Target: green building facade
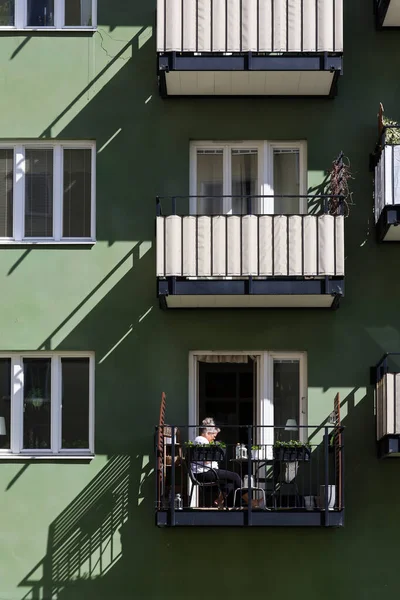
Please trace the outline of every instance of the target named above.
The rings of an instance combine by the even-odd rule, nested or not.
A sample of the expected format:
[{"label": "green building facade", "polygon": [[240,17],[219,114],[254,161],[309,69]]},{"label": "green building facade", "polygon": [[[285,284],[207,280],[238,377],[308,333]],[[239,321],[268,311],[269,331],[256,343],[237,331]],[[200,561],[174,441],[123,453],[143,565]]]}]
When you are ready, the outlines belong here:
[{"label": "green building facade", "polygon": [[[90,218],[95,220],[95,237],[86,222],[86,241],[3,241],[0,252],[0,273],[2,278],[1,345],[2,375],[11,369],[11,430],[15,440],[30,448],[21,429],[28,410],[18,383],[24,359],[54,358],[67,370],[71,357],[87,361],[93,404],[92,425],[93,445],[84,440],[85,453],[53,453],[38,442],[30,453],[8,452],[4,441],[0,467],[0,527],[2,546],[0,565],[0,599],[5,600],[151,599],[200,598],[211,594],[230,598],[280,596],[312,600],[322,597],[366,600],[391,598],[397,593],[398,461],[377,458],[373,387],[369,372],[385,352],[400,351],[399,293],[396,264],[400,246],[376,241],[372,174],[368,163],[377,141],[377,112],[381,101],[392,120],[400,119],[398,75],[400,32],[377,29],[372,6],[358,0],[344,2],[343,70],[335,97],[161,97],[157,75],[156,2],[97,0],[97,28],[45,30],[0,30],[0,149],[36,148],[39,162],[60,141],[65,164],[68,150],[85,141],[83,152],[93,152],[95,199]],[[319,190],[341,149],[350,162],[352,199],[345,222],[345,292],[338,309],[289,307],[163,309],[157,296],[156,257],[156,196],[187,196],[190,190],[190,142],[202,140],[304,141],[306,145],[306,191]],[[309,425],[327,425],[337,392],[340,396],[342,424],[345,428],[345,527],[155,527],[155,429],[158,424],[161,392],[167,393],[167,424],[188,424],[189,352],[302,352],[306,357],[306,402]],[[45,188],[33,155],[30,169],[36,178],[21,170],[26,198]],[[13,228],[29,223],[18,210],[14,195]],[[60,378],[51,373],[52,395],[60,394]],[[8,194],[6,165],[0,186],[4,198]],[[17,191],[19,160],[15,157],[12,177]],[[65,226],[67,196],[64,170],[63,221]],[[60,434],[51,430],[51,445],[60,445]],[[51,428],[60,425],[52,413]]]}]

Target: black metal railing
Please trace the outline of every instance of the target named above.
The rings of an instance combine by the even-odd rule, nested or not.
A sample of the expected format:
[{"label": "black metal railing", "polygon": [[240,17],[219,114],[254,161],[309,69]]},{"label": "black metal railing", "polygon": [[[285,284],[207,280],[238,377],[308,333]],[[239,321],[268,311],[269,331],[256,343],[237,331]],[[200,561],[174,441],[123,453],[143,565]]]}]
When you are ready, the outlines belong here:
[{"label": "black metal railing", "polygon": [[[286,209],[284,214],[290,215],[303,214],[315,215],[324,214],[330,214],[334,216],[345,215],[345,196],[341,194],[299,194],[295,195],[285,194],[259,195],[190,195],[156,196],[156,216],[179,215],[215,216],[224,215],[258,215],[279,214],[279,211],[271,210],[264,206],[263,200],[292,200],[293,204],[297,201],[303,202],[307,206],[307,210],[290,212]],[[228,204],[227,212],[224,212],[224,200]]]},{"label": "black metal railing", "polygon": [[[285,23],[285,36],[277,35],[275,28],[275,3],[270,1],[268,9],[258,0],[257,4],[255,30],[255,39],[251,41],[251,46],[255,52],[283,52],[320,53],[328,51],[334,54],[342,52],[342,31],[337,18],[341,9],[341,3],[337,0],[333,0],[331,17],[332,35],[332,44],[329,49],[321,41],[321,32],[320,23],[322,18],[319,0],[314,0],[314,11],[311,6],[305,7],[299,0],[299,11],[298,22],[295,27],[295,31],[291,31],[289,21],[290,10],[288,2],[282,3],[282,19]],[[224,33],[222,43],[220,39],[216,40],[215,31],[214,0],[210,0],[210,7],[207,20],[208,26],[199,28],[200,18],[199,0],[196,0],[194,17],[192,10],[192,6],[181,0],[181,6],[173,5],[177,12],[171,15],[180,22],[180,32],[175,50],[183,53],[188,45],[185,41],[187,30],[194,28],[195,37],[190,47],[190,52],[227,53],[234,52],[246,52],[250,50],[248,41],[245,43],[245,32],[244,28],[246,0],[240,0],[239,10],[234,12],[228,0],[225,0],[223,14],[224,21],[223,26]],[[159,51],[168,52],[168,15],[172,9],[168,0],[161,0],[163,4],[163,17],[158,16],[158,27],[162,29],[163,46],[159,47]],[[231,41],[231,26],[236,32],[239,19],[239,26],[238,45],[233,49]],[[208,42],[208,48],[204,49],[199,34],[200,28]],[[312,17],[314,31],[312,38],[308,39],[309,21]],[[300,46],[293,40],[294,35],[300,40]],[[264,27],[265,23],[270,23],[268,32]],[[189,19],[193,22],[188,28]]]},{"label": "black metal railing", "polygon": [[[176,511],[191,511],[227,509],[238,510],[279,512],[283,511],[318,512],[336,512],[344,510],[344,428],[336,426],[287,426],[222,426],[217,440],[204,445],[195,440],[199,433],[199,426],[161,426],[156,429],[156,463],[157,483],[155,507],[157,511],[167,511],[171,516],[172,525]],[[223,439],[230,441],[224,445]]]}]

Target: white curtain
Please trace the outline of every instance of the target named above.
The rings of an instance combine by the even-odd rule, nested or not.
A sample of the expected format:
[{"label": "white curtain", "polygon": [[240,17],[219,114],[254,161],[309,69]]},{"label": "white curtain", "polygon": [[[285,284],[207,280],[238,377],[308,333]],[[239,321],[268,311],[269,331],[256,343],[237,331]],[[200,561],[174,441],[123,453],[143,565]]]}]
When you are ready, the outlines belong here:
[{"label": "white curtain", "polygon": [[197,358],[199,362],[214,363],[248,363],[248,355],[218,355],[212,354],[214,355],[199,355]]}]

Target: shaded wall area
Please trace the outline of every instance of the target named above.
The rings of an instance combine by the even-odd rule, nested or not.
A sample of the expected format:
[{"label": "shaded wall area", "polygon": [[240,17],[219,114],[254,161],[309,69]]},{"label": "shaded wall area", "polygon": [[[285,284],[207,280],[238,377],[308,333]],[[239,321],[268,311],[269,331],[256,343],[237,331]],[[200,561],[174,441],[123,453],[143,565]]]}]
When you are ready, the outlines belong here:
[{"label": "shaded wall area", "polygon": [[[0,597],[5,600],[112,599],[203,598],[206,593],[229,597],[296,594],[300,599],[336,598],[339,593],[347,599],[391,598],[397,591],[395,551],[390,552],[400,531],[397,518],[400,462],[377,462],[374,440],[373,392],[369,385],[369,368],[387,350],[400,350],[398,303],[400,284],[395,272],[400,247],[377,245],[373,236],[372,183],[367,161],[376,141],[378,104],[382,100],[390,117],[400,119],[398,71],[400,32],[375,32],[371,7],[358,0],[345,4],[345,70],[336,100],[188,99],[161,100],[157,90],[154,28],[155,2],[99,1],[99,31],[92,36],[0,36],[0,80],[5,91],[0,97],[0,137],[88,138],[97,140],[97,243],[91,250],[22,248],[0,250],[0,298],[1,350],[94,350],[96,354],[96,459],[91,463],[0,464],[0,530],[4,549],[0,562]],[[339,311],[161,311],[156,300],[154,229],[155,195],[184,194],[188,191],[189,143],[190,139],[307,139],[309,187],[318,187],[337,152],[343,148],[352,165],[354,202],[346,225],[346,294]],[[346,431],[346,527],[341,530],[159,530],[154,525],[153,435],[162,390],[168,392],[168,422],[186,422],[189,350],[304,350],[308,352],[309,421],[323,424],[332,410],[334,395],[340,391]]]}]

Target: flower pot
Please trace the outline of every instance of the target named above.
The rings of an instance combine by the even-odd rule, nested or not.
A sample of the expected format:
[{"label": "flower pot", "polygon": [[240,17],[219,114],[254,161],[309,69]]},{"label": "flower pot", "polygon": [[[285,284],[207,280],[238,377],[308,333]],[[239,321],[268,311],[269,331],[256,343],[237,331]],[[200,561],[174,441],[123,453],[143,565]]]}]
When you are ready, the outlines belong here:
[{"label": "flower pot", "polygon": [[192,462],[211,462],[213,461],[220,462],[225,460],[225,449],[217,446],[204,446],[197,446],[189,447],[189,460]]},{"label": "flower pot", "polygon": [[304,496],[304,501],[305,509],[308,511],[313,511],[315,508],[315,496]]},{"label": "flower pot", "polygon": [[256,450],[252,450],[251,453],[251,458],[254,460],[259,460],[260,458],[260,450],[258,449]]},{"label": "flower pot", "polygon": [[[328,485],[328,510],[332,511],[335,509],[336,495],[336,485]],[[320,494],[318,500],[318,505],[321,510],[325,510],[325,486],[321,484],[320,489]]]},{"label": "flower pot", "polygon": [[287,447],[274,447],[274,456],[275,460],[278,460],[283,462],[310,461],[310,449],[304,446],[300,446],[298,447],[289,448]]}]

